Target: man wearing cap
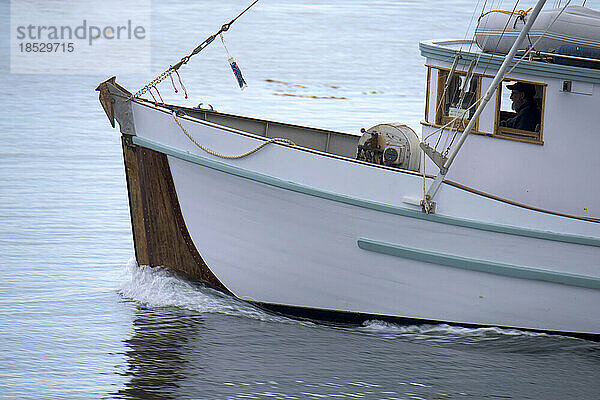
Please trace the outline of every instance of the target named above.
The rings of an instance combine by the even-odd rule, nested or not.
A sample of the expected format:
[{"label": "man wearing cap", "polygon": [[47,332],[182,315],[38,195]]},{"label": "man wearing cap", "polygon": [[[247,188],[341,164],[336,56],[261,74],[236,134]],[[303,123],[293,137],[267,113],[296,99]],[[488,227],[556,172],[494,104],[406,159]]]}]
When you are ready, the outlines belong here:
[{"label": "man wearing cap", "polygon": [[516,129],[530,131],[534,132],[541,120],[541,113],[534,98],[535,92],[535,87],[534,85],[521,82],[506,86],[512,91],[510,98],[512,102],[512,109],[518,114],[515,116],[507,119],[500,122],[500,126]]}]

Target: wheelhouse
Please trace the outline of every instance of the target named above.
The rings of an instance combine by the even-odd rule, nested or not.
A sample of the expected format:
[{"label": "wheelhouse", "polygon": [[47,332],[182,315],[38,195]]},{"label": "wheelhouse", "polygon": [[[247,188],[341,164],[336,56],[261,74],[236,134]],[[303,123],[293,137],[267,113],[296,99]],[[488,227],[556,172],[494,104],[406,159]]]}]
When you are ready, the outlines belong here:
[{"label": "wheelhouse", "polygon": [[[485,108],[448,175],[449,179],[508,200],[574,216],[600,218],[600,188],[580,178],[588,174],[597,175],[600,165],[597,149],[600,137],[600,63],[590,59],[585,65],[567,62],[556,63],[543,56],[514,61],[508,73]],[[454,40],[423,41],[420,45],[421,54],[426,58],[427,75],[425,115],[422,121],[422,140],[443,154],[451,147],[458,133],[463,131],[483,92],[487,90],[503,60],[503,56],[481,52],[472,41]],[[516,115],[510,87],[530,87],[532,101],[539,113],[539,121],[525,129],[507,124]],[[426,158],[425,171],[435,175],[439,168],[430,160]]]}]

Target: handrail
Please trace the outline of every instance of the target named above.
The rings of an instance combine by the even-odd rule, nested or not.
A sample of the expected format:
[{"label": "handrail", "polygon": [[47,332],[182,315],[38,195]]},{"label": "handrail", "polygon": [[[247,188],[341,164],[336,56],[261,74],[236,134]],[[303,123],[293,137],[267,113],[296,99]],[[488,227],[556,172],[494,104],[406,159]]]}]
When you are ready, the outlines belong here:
[{"label": "handrail", "polygon": [[[553,57],[565,58],[577,60],[586,61],[596,62],[600,63],[600,59],[596,58],[592,58],[575,56],[568,55],[557,53],[544,52],[540,51],[535,51],[532,55],[536,55],[538,54]],[[519,50],[517,54],[521,55],[526,53],[526,50]]]}]

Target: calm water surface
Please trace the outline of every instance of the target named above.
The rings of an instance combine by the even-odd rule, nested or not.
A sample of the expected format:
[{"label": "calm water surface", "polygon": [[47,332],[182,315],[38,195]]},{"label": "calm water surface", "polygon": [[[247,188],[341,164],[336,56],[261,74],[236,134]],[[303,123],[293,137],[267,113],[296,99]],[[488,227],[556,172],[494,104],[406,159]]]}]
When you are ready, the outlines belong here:
[{"label": "calm water surface", "polygon": [[[358,328],[332,327],[300,322],[267,313],[172,277],[164,271],[138,268],[134,261],[119,133],[111,129],[92,89],[111,74],[109,66],[104,76],[56,74],[24,75],[10,74],[8,53],[9,3],[0,1],[0,66],[2,73],[0,96],[0,399],[104,398],[129,399],[336,399],[600,399],[600,344],[582,340],[491,329],[462,329],[443,326],[403,327],[373,321]],[[418,130],[424,107],[425,70],[417,46],[419,40],[449,37],[464,38],[474,10],[472,1],[262,1],[226,34],[228,49],[237,59],[250,86],[243,93],[237,89],[222,46],[216,42],[181,71],[191,97],[186,101],[166,85],[160,90],[167,101],[186,104],[211,103],[217,110],[357,133],[380,122],[405,121]],[[118,82],[134,91],[201,42],[245,4],[238,1],[206,2],[152,2],[152,74],[118,77]],[[587,1],[589,7],[600,9],[600,1]]]}]

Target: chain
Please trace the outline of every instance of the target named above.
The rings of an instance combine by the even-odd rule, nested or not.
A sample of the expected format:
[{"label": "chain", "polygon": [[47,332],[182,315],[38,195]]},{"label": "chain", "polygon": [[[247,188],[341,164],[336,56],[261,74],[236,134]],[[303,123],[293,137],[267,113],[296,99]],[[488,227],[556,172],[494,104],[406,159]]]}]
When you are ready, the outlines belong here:
[{"label": "chain", "polygon": [[128,98],[128,100],[131,100],[131,98],[137,98],[147,92],[153,87],[154,87],[160,83],[168,77],[174,72],[172,65],[170,68],[165,71],[149,83]]},{"label": "chain", "polygon": [[228,31],[232,24],[255,4],[260,0],[256,0],[251,4],[228,23],[222,25],[218,32],[210,36],[199,45],[188,55],[184,57],[174,65],[172,65],[166,70],[153,80],[128,98],[128,100],[139,97],[160,83],[179,69],[182,65],[187,64],[191,57],[197,54],[214,41],[217,36],[224,32]]}]

